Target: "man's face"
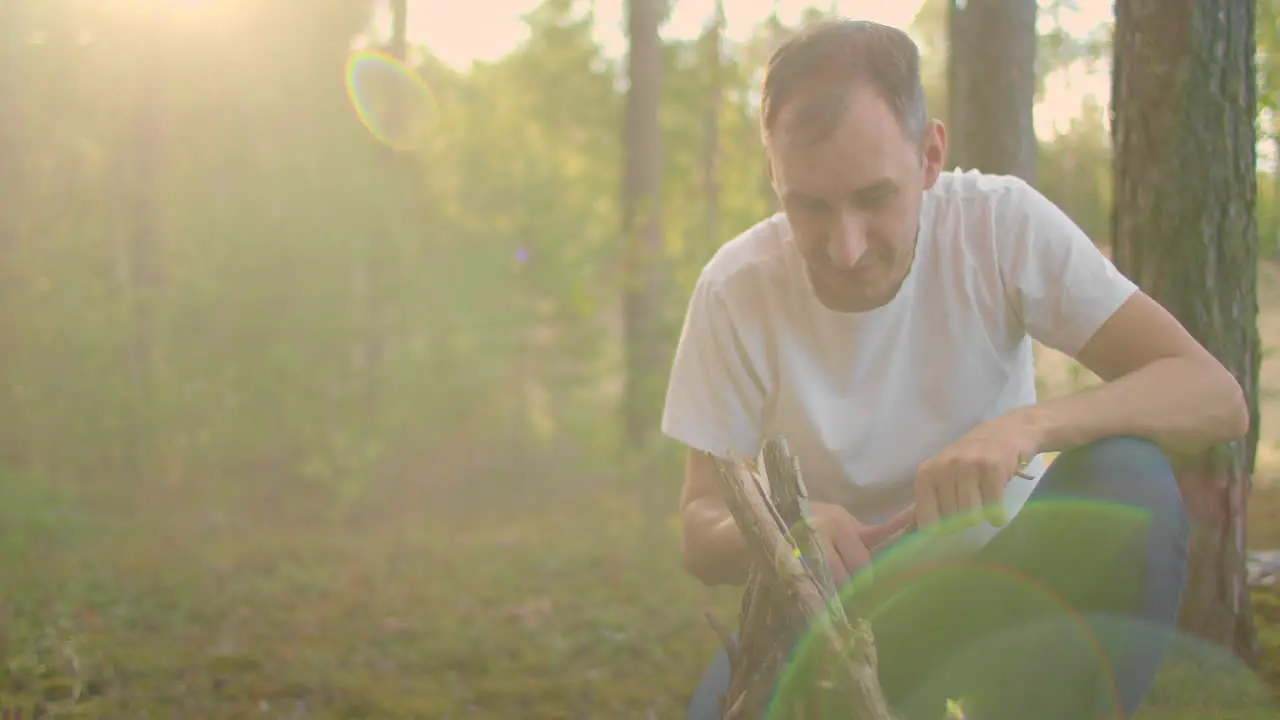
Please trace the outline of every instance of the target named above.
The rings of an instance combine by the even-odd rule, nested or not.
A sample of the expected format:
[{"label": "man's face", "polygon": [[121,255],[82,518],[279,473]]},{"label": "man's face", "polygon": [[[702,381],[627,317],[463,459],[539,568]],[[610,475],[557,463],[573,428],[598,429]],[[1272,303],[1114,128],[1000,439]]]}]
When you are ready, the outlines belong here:
[{"label": "man's face", "polygon": [[780,114],[768,147],[774,183],[806,264],[811,283],[819,300],[828,308],[842,312],[859,312],[879,307],[894,297],[913,261],[922,194],[936,182],[945,154],[945,131],[938,122],[930,122],[922,143],[909,137],[882,96],[866,84],[851,90],[846,111],[831,135],[816,142],[789,139],[793,112],[808,100],[802,95],[794,98]]}]

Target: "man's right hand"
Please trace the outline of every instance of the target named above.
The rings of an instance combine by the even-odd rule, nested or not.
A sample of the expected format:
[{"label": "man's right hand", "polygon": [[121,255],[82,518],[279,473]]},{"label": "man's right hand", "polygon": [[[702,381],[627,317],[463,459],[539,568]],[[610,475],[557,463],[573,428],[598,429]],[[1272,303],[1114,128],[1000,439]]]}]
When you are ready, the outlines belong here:
[{"label": "man's right hand", "polygon": [[871,562],[873,554],[915,520],[915,509],[913,505],[884,523],[872,526],[864,525],[843,507],[835,504],[812,502],[811,508],[817,533],[831,570],[833,582],[837,588],[841,587],[859,570]]},{"label": "man's right hand", "polygon": [[[708,585],[741,585],[746,581],[750,564],[750,554],[745,540],[724,500],[714,460],[707,453],[691,450],[687,455],[684,486],[681,499],[682,551],[684,566],[692,575]],[[841,587],[854,572],[868,564],[875,553],[913,523],[915,516],[914,505],[881,525],[865,526],[839,505],[811,501],[811,509],[818,536],[831,569],[833,582]]]}]

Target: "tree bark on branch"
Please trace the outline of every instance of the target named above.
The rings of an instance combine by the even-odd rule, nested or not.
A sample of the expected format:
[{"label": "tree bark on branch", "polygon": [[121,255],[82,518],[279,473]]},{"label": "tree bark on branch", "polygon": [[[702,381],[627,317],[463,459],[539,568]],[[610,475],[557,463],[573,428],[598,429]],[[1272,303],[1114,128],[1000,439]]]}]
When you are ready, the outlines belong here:
[{"label": "tree bark on branch", "polygon": [[761,454],[763,466],[744,457],[716,463],[730,508],[752,554],[752,564],[739,615],[739,636],[736,641],[711,616],[707,617],[720,636],[730,659],[732,680],[721,705],[723,720],[786,720],[817,717],[848,717],[857,720],[896,720],[883,695],[878,679],[876,650],[870,625],[865,620],[846,616],[829,573],[827,562],[817,537],[799,465],[783,440],[768,440]]}]

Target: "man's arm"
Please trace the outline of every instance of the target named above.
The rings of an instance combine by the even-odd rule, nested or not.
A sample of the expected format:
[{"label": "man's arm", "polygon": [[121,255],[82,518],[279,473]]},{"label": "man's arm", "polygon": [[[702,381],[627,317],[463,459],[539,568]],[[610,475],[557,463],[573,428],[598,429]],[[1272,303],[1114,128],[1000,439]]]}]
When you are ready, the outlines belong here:
[{"label": "man's arm", "polygon": [[1105,381],[1101,387],[1023,407],[977,426],[920,466],[916,478],[917,523],[924,530],[942,518],[957,515],[975,517],[983,509],[992,524],[1001,524],[1004,490],[1022,463],[1043,452],[1070,450],[1112,436],[1135,436],[1154,440],[1174,455],[1238,438],[1248,430],[1250,420],[1241,388],[1232,375],[1165,310],[1116,269],[1067,214],[1024,181],[1011,181],[996,200],[995,247],[1003,291],[1013,313],[1029,336],[1080,361]]},{"label": "man's arm", "polygon": [[745,540],[724,499],[713,458],[705,453],[691,449],[687,453],[680,507],[682,526],[682,554],[685,570],[707,585],[741,585],[746,582],[749,565],[749,557]]},{"label": "man's arm", "polygon": [[[752,358],[748,343],[718,285],[707,279],[705,272],[693,291],[674,359],[662,417],[662,432],[688,448],[680,505],[683,563],[689,572],[707,585],[744,584],[748,566],[746,545],[723,496],[713,457],[707,450],[722,456],[734,451],[745,454],[755,451],[761,442],[761,415],[768,389]],[[738,306],[738,314],[752,320],[752,308]]]},{"label": "man's arm", "polygon": [[1248,431],[1251,417],[1240,385],[1225,367],[1200,345],[1168,311],[1142,292],[1134,293],[1094,334],[1075,357],[1104,381],[1102,385],[1074,394],[1049,400],[1017,412],[1021,419],[1037,428],[1042,451],[1067,451],[1109,436],[1129,435],[1149,438],[1173,452],[1187,452],[1238,438]]},{"label": "man's arm", "polygon": [[1076,394],[1054,399],[1014,413],[1018,421],[1030,424],[1034,431],[1033,444],[1041,451],[1066,451],[1106,437],[1126,435],[1148,438],[1172,451],[1191,450],[1235,439],[1248,431],[1249,416],[1240,386],[1225,368],[1187,332],[1171,314],[1120,273],[1066,213],[1025,182],[1010,191],[1003,219],[1009,229],[996,239],[1006,291],[1014,309],[1030,336],[1071,356],[1100,377],[1105,384]]}]

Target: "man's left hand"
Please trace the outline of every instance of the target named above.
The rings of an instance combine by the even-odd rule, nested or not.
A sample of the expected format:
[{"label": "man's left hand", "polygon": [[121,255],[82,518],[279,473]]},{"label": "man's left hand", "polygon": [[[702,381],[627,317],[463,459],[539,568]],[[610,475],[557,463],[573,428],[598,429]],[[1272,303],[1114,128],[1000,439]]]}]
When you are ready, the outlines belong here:
[{"label": "man's left hand", "polygon": [[1040,450],[1040,435],[1034,424],[1017,412],[982,424],[942,450],[937,456],[921,465],[916,476],[916,518],[920,530],[930,529],[940,521],[955,516],[951,522],[958,524],[957,530],[977,524],[984,516],[992,525],[1001,526],[1006,522],[1003,500],[1006,485]]}]

